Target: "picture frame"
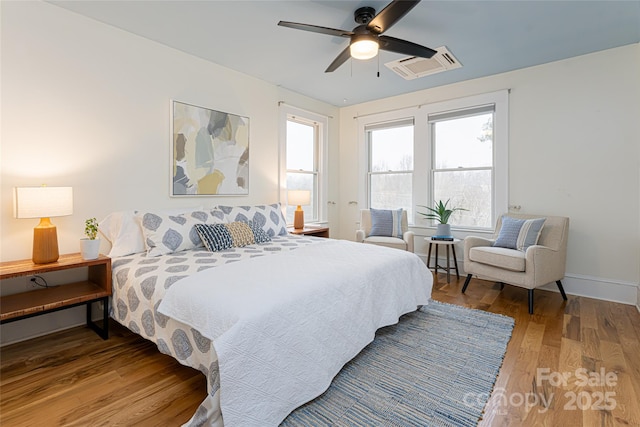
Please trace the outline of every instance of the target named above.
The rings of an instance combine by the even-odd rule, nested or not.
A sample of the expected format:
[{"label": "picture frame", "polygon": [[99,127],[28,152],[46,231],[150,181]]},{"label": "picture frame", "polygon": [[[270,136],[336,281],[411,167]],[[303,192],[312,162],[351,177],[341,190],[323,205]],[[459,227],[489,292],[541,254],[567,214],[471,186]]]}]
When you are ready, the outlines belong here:
[{"label": "picture frame", "polygon": [[174,197],[195,196],[224,196],[249,194],[249,118],[229,113],[172,100],[171,105],[171,170],[170,195]]}]

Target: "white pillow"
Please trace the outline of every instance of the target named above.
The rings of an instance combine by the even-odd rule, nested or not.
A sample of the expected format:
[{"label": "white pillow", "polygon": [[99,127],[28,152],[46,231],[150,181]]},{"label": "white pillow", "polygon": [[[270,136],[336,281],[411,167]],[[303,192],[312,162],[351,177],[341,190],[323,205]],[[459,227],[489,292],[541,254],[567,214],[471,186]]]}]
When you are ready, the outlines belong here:
[{"label": "white pillow", "polygon": [[[99,230],[111,244],[111,249],[108,255],[113,258],[143,252],[147,249],[145,245],[144,236],[138,220],[136,218],[137,210],[116,211],[109,215],[99,223]],[[162,214],[178,214],[203,209],[200,207],[189,207],[158,211]]]},{"label": "white pillow", "polygon": [[111,244],[111,249],[108,255],[113,258],[146,251],[143,234],[138,222],[135,218],[135,211],[131,210],[129,211],[120,211],[112,213],[99,222],[99,230]]}]

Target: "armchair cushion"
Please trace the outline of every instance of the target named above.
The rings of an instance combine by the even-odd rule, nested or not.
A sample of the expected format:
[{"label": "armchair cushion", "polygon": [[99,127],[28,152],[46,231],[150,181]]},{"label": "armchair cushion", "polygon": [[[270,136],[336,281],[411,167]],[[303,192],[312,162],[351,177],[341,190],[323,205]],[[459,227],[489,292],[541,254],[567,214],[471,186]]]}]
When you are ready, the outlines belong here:
[{"label": "armchair cushion", "polygon": [[499,247],[484,247],[474,247],[469,250],[469,260],[512,271],[524,272],[526,263],[525,252]]},{"label": "armchair cushion", "polygon": [[374,244],[376,245],[399,249],[404,250],[408,250],[406,241],[402,239],[394,238],[396,237],[378,236],[370,236],[364,239],[364,243]]},{"label": "armchair cushion", "polygon": [[502,248],[515,249],[521,251],[525,251],[530,246],[537,244],[539,238],[546,219],[547,218],[526,219],[503,216],[500,231],[493,246]]},{"label": "armchair cushion", "polygon": [[370,209],[371,219],[371,229],[368,236],[378,236],[399,238],[403,239],[402,218],[402,208],[395,210],[388,210],[374,209]]}]

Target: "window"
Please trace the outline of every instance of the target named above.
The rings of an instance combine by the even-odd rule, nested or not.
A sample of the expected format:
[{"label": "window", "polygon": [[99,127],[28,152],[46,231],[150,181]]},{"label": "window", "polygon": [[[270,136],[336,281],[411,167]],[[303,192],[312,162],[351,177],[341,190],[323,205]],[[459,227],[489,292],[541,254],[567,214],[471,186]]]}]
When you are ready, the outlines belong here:
[{"label": "window", "polygon": [[430,114],[428,118],[432,145],[431,192],[434,200],[450,200],[449,207],[464,207],[467,211],[455,211],[450,220],[455,226],[478,228],[490,228],[493,223],[492,211],[493,201],[493,138],[494,104],[452,112]]},{"label": "window", "polygon": [[286,204],[288,190],[306,190],[311,192],[311,203],[307,206],[303,206],[305,222],[319,222],[324,220],[326,214],[323,205],[325,185],[324,181],[323,160],[325,158],[327,118],[288,106],[282,106],[282,121],[284,125],[283,134],[281,160],[284,169],[281,174],[285,179],[280,181],[283,189],[282,198],[285,202],[286,208],[285,216],[288,224],[292,224],[296,206]]},{"label": "window", "polygon": [[414,132],[413,119],[408,119],[395,122],[366,126],[366,138],[368,142],[369,164],[368,171],[368,193],[369,207],[379,209],[395,209],[402,208],[408,211],[408,215],[411,219],[413,184]]},{"label": "window", "polygon": [[450,200],[450,206],[468,209],[454,213],[450,221],[452,227],[491,232],[498,216],[507,211],[508,201],[508,90],[495,92],[450,100],[364,116],[358,118],[361,191],[358,202],[362,206],[390,209],[404,208],[408,211],[409,224],[415,227],[431,227],[436,225],[415,212],[427,212],[422,206],[433,206],[435,200]]}]

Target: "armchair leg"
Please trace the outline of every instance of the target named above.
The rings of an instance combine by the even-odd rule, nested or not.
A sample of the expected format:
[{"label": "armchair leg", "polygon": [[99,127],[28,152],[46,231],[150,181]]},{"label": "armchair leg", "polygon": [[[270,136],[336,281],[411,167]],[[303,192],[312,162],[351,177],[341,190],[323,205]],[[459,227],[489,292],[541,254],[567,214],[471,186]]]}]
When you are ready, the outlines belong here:
[{"label": "armchair leg", "polygon": [[499,282],[500,286],[500,290],[503,290],[504,288],[504,282]]},{"label": "armchair leg", "polygon": [[464,294],[467,288],[472,277],[472,274],[468,274],[465,280],[461,293],[463,293]]},{"label": "armchair leg", "polygon": [[533,305],[534,293],[534,289],[529,289],[528,292],[528,302],[529,314],[533,314]]},{"label": "armchair leg", "polygon": [[561,294],[564,301],[565,300],[566,302],[567,298],[566,294],[563,288],[563,286],[560,280],[559,279],[556,283]]}]

